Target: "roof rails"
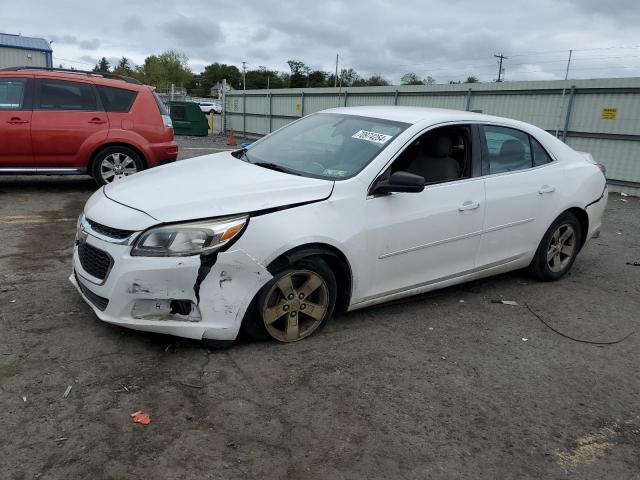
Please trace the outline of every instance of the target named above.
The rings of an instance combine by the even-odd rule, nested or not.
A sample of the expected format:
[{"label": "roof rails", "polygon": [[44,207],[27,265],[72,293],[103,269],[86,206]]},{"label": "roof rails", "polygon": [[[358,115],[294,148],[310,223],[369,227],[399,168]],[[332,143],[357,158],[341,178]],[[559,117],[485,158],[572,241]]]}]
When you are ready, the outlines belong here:
[{"label": "roof rails", "polygon": [[27,66],[18,66],[12,67],[1,68],[0,71],[9,71],[32,70],[41,70],[57,72],[64,72],[68,73],[81,74],[89,76],[97,76],[109,79],[115,79],[124,81],[128,83],[141,85],[142,83],[138,80],[132,77],[125,76],[108,73],[97,72],[62,68]]}]

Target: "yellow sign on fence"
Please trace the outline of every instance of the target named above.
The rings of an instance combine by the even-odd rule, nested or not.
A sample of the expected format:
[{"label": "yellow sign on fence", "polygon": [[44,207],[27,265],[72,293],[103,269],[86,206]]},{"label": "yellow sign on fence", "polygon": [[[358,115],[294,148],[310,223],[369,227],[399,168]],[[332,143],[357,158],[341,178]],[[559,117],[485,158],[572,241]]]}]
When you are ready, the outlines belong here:
[{"label": "yellow sign on fence", "polygon": [[602,108],[601,118],[604,119],[609,120],[613,120],[616,118],[617,114],[617,108],[605,107]]}]

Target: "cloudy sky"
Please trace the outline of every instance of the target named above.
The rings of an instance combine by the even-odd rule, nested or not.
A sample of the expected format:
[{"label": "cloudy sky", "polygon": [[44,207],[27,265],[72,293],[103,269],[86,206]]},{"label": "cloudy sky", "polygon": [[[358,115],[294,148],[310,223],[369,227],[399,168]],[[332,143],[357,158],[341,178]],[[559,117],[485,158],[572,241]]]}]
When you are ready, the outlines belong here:
[{"label": "cloudy sky", "polygon": [[89,2],[76,0],[18,1],[1,0],[0,32],[42,37],[53,41],[54,63],[89,69],[102,55],[112,60],[124,56],[139,64],[146,56],[174,48],[185,53],[193,70],[197,72],[214,61],[239,65],[246,60],[249,69],[264,66],[282,71],[288,70],[286,60],[300,59],[312,67],[334,71],[336,53],[340,53],[340,68],[353,68],[362,75],[380,74],[396,84],[403,73],[414,71],[421,77],[432,76],[440,84],[474,75],[487,82],[497,77],[496,53],[502,53],[510,58],[504,62],[506,80],[564,78],[569,49],[574,49],[570,78],[640,76],[640,2],[636,0],[539,0],[533,1],[401,0],[297,1],[289,0],[217,2],[210,0],[191,0],[187,2],[153,0]]}]

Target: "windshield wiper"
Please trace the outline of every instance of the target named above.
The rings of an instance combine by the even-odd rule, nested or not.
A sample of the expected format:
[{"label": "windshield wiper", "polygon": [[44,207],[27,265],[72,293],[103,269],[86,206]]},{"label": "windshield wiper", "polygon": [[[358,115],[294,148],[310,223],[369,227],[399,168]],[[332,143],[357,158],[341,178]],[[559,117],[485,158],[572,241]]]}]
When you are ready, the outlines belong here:
[{"label": "windshield wiper", "polygon": [[295,172],[274,163],[266,162],[254,162],[253,164],[261,167],[281,172],[300,176],[301,174]]}]

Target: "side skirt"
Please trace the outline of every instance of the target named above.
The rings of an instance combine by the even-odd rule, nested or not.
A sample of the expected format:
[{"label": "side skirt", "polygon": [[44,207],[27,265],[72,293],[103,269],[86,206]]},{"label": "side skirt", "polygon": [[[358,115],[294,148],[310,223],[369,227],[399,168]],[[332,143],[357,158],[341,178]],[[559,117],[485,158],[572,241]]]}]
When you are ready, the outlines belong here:
[{"label": "side skirt", "polygon": [[87,173],[85,168],[58,168],[36,167],[0,167],[0,175],[86,175]]},{"label": "side skirt", "polygon": [[347,311],[351,311],[370,306],[394,300],[439,289],[473,280],[498,274],[526,267],[529,263],[529,256],[519,255],[500,262],[476,268],[461,273],[440,278],[399,290],[393,291],[382,296],[365,298],[349,306]]}]

